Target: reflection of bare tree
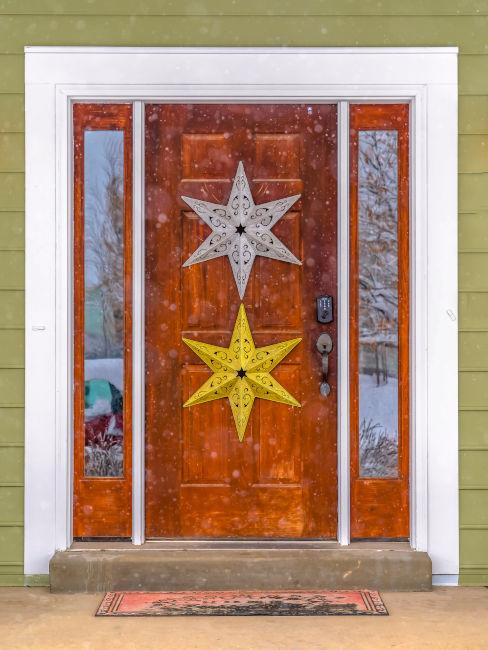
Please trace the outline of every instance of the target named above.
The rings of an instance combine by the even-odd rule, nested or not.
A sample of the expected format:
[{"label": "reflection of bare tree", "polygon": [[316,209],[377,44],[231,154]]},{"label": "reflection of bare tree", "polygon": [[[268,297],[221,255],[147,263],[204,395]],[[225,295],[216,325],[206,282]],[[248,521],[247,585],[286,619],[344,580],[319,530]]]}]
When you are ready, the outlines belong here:
[{"label": "reflection of bare tree", "polygon": [[359,284],[359,295],[360,303],[359,320],[360,342],[368,360],[366,370],[372,371],[370,364],[374,363],[378,384],[388,382],[388,348],[397,348],[398,300],[398,247],[397,224],[397,190],[398,186],[397,171],[397,131],[361,131],[359,139],[359,235],[360,239]]},{"label": "reflection of bare tree", "polygon": [[393,477],[397,476],[398,466],[398,447],[396,441],[391,438],[380,423],[374,423],[371,419],[367,421],[363,419],[360,424],[360,458],[361,478],[374,477]]},{"label": "reflection of bare tree", "polygon": [[97,295],[100,303],[104,350],[96,350],[97,356],[110,357],[121,357],[123,352],[123,274],[124,262],[123,247],[124,243],[123,214],[123,138],[114,137],[105,141],[101,154],[103,158],[100,165],[100,172],[94,182],[87,187],[87,212],[90,216],[89,226],[85,228],[85,263],[92,279],[97,279],[91,289]]},{"label": "reflection of bare tree", "polygon": [[123,476],[123,450],[121,444],[106,444],[103,440],[85,447],[85,476],[104,477],[118,477]]}]

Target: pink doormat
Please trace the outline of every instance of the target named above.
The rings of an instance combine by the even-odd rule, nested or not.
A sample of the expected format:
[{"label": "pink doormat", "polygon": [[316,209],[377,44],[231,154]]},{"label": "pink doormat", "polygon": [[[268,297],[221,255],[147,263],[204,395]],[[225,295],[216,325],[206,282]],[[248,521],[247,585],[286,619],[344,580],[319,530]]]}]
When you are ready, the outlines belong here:
[{"label": "pink doormat", "polygon": [[298,590],[294,591],[192,591],[170,592],[107,592],[95,616],[314,616],[347,615],[363,616],[376,615],[389,615],[378,591],[360,590],[339,591],[335,590]]}]

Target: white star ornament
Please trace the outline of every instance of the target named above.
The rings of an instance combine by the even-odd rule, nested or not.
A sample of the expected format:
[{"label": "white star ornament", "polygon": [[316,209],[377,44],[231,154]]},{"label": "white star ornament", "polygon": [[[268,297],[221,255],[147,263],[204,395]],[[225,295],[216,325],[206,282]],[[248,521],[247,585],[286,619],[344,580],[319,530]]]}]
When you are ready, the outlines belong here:
[{"label": "white star ornament", "polygon": [[279,199],[255,206],[242,161],[239,163],[227,205],[220,205],[185,196],[180,197],[213,231],[207,238],[182,265],[186,267],[226,255],[229,259],[240,298],[244,297],[254,260],[258,255],[300,265],[301,263],[270,229],[281,219],[295,202],[300,198],[300,194]]}]

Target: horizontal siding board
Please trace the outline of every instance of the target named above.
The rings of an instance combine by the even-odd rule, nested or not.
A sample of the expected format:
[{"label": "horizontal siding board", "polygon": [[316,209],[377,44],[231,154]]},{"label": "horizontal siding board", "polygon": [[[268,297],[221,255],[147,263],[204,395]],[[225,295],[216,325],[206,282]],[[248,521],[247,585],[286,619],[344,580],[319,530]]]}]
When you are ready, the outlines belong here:
[{"label": "horizontal siding board", "polygon": [[[475,486],[488,488],[488,447],[486,450],[464,451],[460,451],[460,467],[463,487]],[[481,523],[477,521],[470,523]]]},{"label": "horizontal siding board", "polygon": [[21,328],[24,326],[25,298],[24,291],[0,291],[0,328]]},{"label": "horizontal siding board", "polygon": [[459,297],[459,325],[461,329],[488,329],[488,293],[462,293]]},{"label": "horizontal siding board", "polygon": [[3,523],[10,522],[23,522],[23,501],[24,491],[23,487],[10,487],[0,486],[0,527]]},{"label": "horizontal siding board", "polygon": [[[20,173],[0,173],[0,211],[24,211],[24,175]],[[0,67],[1,65],[1,58],[0,60]]]},{"label": "horizontal siding board", "polygon": [[460,134],[488,134],[488,96],[463,96],[459,98],[459,130]]},{"label": "horizontal siding board", "polygon": [[462,291],[488,291],[488,253],[482,252],[474,253],[459,253],[459,289]]},{"label": "horizontal siding board", "polygon": [[[0,447],[0,484],[13,483],[23,483],[23,467],[24,451],[22,447]],[[4,559],[0,554],[0,560]]]},{"label": "horizontal siding board", "polygon": [[0,330],[0,368],[22,368],[24,365],[24,334],[23,330]]},{"label": "horizontal siding board", "polygon": [[461,369],[471,368],[484,369],[488,369],[488,332],[461,332],[459,336],[459,364]]},{"label": "horizontal siding board", "polygon": [[386,14],[401,15],[482,15],[488,13],[488,2],[483,0],[409,0],[399,5],[398,0],[341,0],[303,0],[299,3],[294,0],[241,0],[207,0],[197,3],[193,0],[138,0],[136,4],[134,0],[95,0],[79,0],[75,3],[69,0],[3,0],[0,3],[0,14],[21,15],[61,15],[65,14],[88,15],[124,15],[131,16],[136,13],[142,15],[219,15],[223,14],[246,15],[265,15],[269,14],[284,15],[308,14],[321,15],[382,15]]},{"label": "horizontal siding board", "polygon": [[[459,379],[459,394],[460,406],[469,410],[483,407],[488,409],[488,372],[461,372]],[[488,471],[485,472],[488,480]]]},{"label": "horizontal siding board", "polygon": [[[2,527],[0,524],[0,566],[4,563],[10,562],[21,563],[23,562],[23,527]],[[6,568],[6,572],[15,573],[14,567],[10,567],[10,569]]]},{"label": "horizontal siding board", "polygon": [[488,585],[488,570],[484,573],[475,572],[467,570],[462,567],[461,568],[459,583],[462,586],[475,586],[479,587]]},{"label": "horizontal siding board", "polygon": [[23,370],[17,369],[10,369],[0,368],[0,406],[19,406],[23,405],[24,399],[24,374]]},{"label": "horizontal siding board", "polygon": [[481,210],[488,210],[488,174],[461,174],[459,176],[459,208],[460,212],[475,212]]},{"label": "horizontal siding board", "polygon": [[11,562],[5,561],[0,563],[0,585],[2,585],[2,580],[4,576],[17,575],[21,575],[23,572],[23,563],[19,561]]},{"label": "horizontal siding board", "polygon": [[0,94],[0,132],[7,132],[11,133],[24,132],[25,128],[24,102],[24,98],[22,94]]},{"label": "horizontal siding board", "polygon": [[24,251],[0,250],[0,289],[24,289]]},{"label": "horizontal siding board", "polygon": [[20,587],[24,586],[24,576],[16,574],[11,573],[4,575],[0,575],[0,587]]},{"label": "horizontal siding board", "polygon": [[19,561],[9,561],[5,560],[5,561],[0,562],[0,575],[16,574],[18,572],[23,569],[23,562]]},{"label": "horizontal siding board", "polygon": [[461,447],[486,447],[488,450],[488,411],[465,411],[460,413],[459,422],[459,438]]},{"label": "horizontal siding board", "polygon": [[488,56],[484,55],[463,55],[459,56],[459,93],[462,95],[488,95]]},{"label": "horizontal siding board", "polygon": [[16,94],[23,93],[24,89],[24,58],[23,54],[7,55],[3,53],[0,57],[0,93],[9,93]]},{"label": "horizontal siding board", "polygon": [[24,408],[12,408],[0,407],[0,444],[11,443],[22,443],[24,439]]},{"label": "horizontal siding board", "polygon": [[0,212],[0,250],[18,250],[24,248],[24,212]]},{"label": "horizontal siding board", "polygon": [[461,526],[468,526],[473,524],[478,525],[483,525],[488,526],[488,490],[462,490],[460,493],[460,522]]},{"label": "horizontal siding board", "polygon": [[[487,552],[488,546],[488,530],[462,530],[460,533],[460,563],[462,567],[476,566],[478,571],[488,573],[488,556]],[[482,566],[486,569],[483,571],[479,570]]]},{"label": "horizontal siding board", "polygon": [[459,171],[463,173],[488,173],[488,135],[477,135],[461,135],[459,138]]},{"label": "horizontal siding board", "polygon": [[463,213],[459,215],[459,247],[461,251],[468,250],[484,249],[488,251],[488,211],[481,210],[473,213]]},{"label": "horizontal siding board", "polygon": [[210,15],[150,16],[77,16],[61,15],[53,19],[41,16],[4,16],[0,18],[0,52],[7,54],[22,54],[28,33],[28,44],[41,46],[58,45],[62,33],[64,45],[112,45],[115,37],[118,46],[130,46],[135,43],[148,46],[206,45],[253,46],[263,45],[316,46],[355,46],[359,43],[364,46],[459,46],[463,53],[482,55],[488,53],[488,16],[364,16],[360,18],[343,16],[280,16],[272,15],[254,16]]},{"label": "horizontal siding board", "polygon": [[0,172],[24,172],[24,137],[23,133],[0,133]]},{"label": "horizontal siding board", "polygon": [[465,411],[460,413],[459,422],[460,447],[486,447],[488,450],[488,411]]}]

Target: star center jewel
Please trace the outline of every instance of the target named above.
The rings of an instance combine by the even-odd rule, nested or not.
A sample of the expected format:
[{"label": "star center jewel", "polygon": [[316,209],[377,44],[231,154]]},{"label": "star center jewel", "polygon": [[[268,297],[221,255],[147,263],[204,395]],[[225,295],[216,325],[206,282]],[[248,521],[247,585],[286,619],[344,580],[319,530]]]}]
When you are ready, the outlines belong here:
[{"label": "star center jewel", "polygon": [[300,403],[269,373],[300,343],[301,337],[259,348],[255,348],[244,305],[241,304],[236,320],[229,348],[222,347],[184,338],[183,340],[205,363],[213,371],[213,375],[182,405],[187,407],[226,397],[229,399],[239,439],[242,443],[255,398],[259,398],[299,407]]},{"label": "star center jewel", "polygon": [[271,229],[300,197],[300,195],[291,196],[258,205],[254,204],[248,180],[244,170],[243,162],[239,163],[227,205],[221,205],[184,196],[181,197],[204,222],[211,228],[212,232],[183,265],[185,267],[227,255],[230,262],[240,298],[243,298],[253,265],[256,256],[262,256],[300,265],[301,263],[278,238]]}]

